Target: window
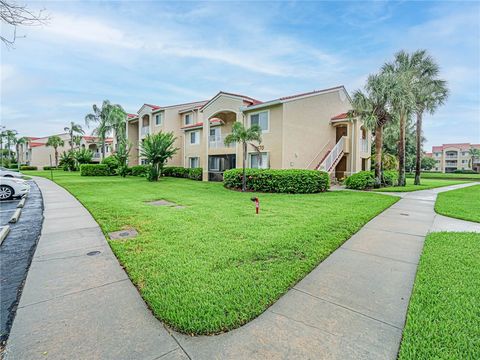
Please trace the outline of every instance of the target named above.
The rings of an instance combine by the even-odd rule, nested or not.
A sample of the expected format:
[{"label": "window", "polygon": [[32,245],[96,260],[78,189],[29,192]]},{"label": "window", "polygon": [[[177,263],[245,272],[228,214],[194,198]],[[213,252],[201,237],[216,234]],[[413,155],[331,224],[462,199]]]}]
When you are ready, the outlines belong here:
[{"label": "window", "polygon": [[194,131],[190,132],[190,144],[194,145],[199,144],[200,144],[200,135],[199,131]]},{"label": "window", "polygon": [[268,111],[264,111],[254,114],[250,115],[250,125],[258,125],[261,127],[262,131],[269,131],[269,113]]},{"label": "window", "polygon": [[220,168],[221,158],[216,156],[211,156],[213,157],[209,157],[209,170],[214,171],[220,171]]},{"label": "window", "polygon": [[185,125],[191,125],[193,123],[193,119],[192,114],[186,114],[185,113],[184,118]]},{"label": "window", "polygon": [[269,161],[268,153],[264,152],[262,153],[254,153],[250,154],[250,167],[252,168],[265,169],[269,168],[268,159]]},{"label": "window", "polygon": [[155,123],[157,126],[162,125],[163,121],[163,112],[158,113],[155,117]]},{"label": "window", "polygon": [[200,167],[199,158],[197,157],[190,157],[189,160],[189,167],[192,168],[198,168]]}]

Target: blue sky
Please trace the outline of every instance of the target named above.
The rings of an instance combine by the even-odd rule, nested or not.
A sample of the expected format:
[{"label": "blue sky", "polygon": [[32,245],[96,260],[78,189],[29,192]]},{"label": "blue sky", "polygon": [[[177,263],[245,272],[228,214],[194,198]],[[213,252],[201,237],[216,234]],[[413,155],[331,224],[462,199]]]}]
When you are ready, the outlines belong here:
[{"label": "blue sky", "polygon": [[[33,9],[46,8],[52,18],[48,26],[19,29],[20,35],[27,36],[17,40],[15,49],[7,50],[1,44],[1,109],[2,125],[19,130],[21,135],[42,136],[62,132],[63,127],[71,121],[82,123],[92,104],[107,99],[120,104],[129,112],[136,112],[143,103],[166,105],[210,98],[220,90],[244,94],[263,100],[344,84],[349,92],[362,87],[368,74],[374,72],[398,50],[426,48],[441,66],[443,78],[448,80],[451,93],[448,103],[425,121],[426,150],[433,145],[449,142],[480,142],[480,5],[475,2],[254,2],[146,2],[140,1],[118,2],[50,2],[36,1],[28,4]],[[8,33],[8,28],[2,28],[2,33]]]}]

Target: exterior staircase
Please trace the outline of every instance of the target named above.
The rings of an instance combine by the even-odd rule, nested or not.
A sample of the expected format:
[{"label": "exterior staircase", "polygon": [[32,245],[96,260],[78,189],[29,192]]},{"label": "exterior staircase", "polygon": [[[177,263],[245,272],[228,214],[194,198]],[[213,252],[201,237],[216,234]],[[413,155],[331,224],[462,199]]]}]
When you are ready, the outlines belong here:
[{"label": "exterior staircase", "polygon": [[316,168],[318,170],[325,171],[330,174],[334,171],[336,166],[343,156],[344,152],[346,137],[343,135],[335,145],[326,155]]}]

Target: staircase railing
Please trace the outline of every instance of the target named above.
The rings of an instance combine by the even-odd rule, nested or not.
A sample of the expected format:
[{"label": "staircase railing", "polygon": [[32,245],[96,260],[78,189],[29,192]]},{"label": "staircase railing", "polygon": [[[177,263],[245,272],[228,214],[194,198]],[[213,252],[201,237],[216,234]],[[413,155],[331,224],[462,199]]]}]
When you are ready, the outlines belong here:
[{"label": "staircase railing", "polygon": [[[320,157],[321,159],[320,155],[325,154],[324,150],[328,148],[331,142],[329,141],[328,141],[315,156],[306,167],[306,169],[309,169],[312,164],[317,160],[317,162]],[[315,164],[319,165],[318,162]],[[317,167],[316,165],[315,168]]]},{"label": "staircase railing", "polygon": [[330,172],[335,164],[335,163],[343,152],[344,152],[345,140],[346,136],[342,136],[340,139],[333,148],[323,161],[319,168],[320,170],[324,170],[325,171]]}]

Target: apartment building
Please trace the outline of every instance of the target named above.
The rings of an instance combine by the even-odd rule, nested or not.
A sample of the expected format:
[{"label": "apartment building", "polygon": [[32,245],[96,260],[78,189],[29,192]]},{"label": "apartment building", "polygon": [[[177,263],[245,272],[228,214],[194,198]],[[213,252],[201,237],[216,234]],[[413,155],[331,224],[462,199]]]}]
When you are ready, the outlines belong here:
[{"label": "apartment building", "polygon": [[[46,166],[50,166],[50,155],[52,160],[52,164],[55,165],[55,151],[53,147],[46,146],[49,136],[44,137],[28,137],[29,141],[24,144],[19,144],[19,159],[21,164],[25,164],[31,166],[35,166],[41,169]],[[92,136],[82,136],[79,146],[75,145],[75,148],[83,148],[90,149],[93,154],[92,162],[101,162],[101,143],[98,137]],[[64,145],[57,149],[59,156],[65,151],[70,151],[70,137],[68,133],[56,134],[64,141]],[[113,139],[111,138],[107,138],[105,148],[105,156],[111,156]]]},{"label": "apartment building", "polygon": [[453,172],[456,170],[472,170],[480,172],[480,158],[473,158],[470,154],[470,149],[475,148],[480,150],[480,144],[460,143],[454,144],[444,144],[440,146],[432,146],[432,153],[428,153],[427,156],[431,156],[436,162],[436,166],[431,170],[439,171],[446,173]]},{"label": "apartment building", "polygon": [[338,179],[361,170],[370,169],[370,151],[371,141],[369,133],[358,119],[348,117],[347,113],[351,108],[351,100],[343,85],[333,88],[288,96],[264,102],[248,96],[221,91],[212,98],[207,100],[168,106],[144,104],[136,114],[128,114],[127,131],[127,138],[133,145],[129,161],[130,165],[140,164],[144,161],[139,155],[141,144],[146,135],[160,131],[173,132],[177,139],[175,145],[180,149],[168,164],[172,166],[195,167],[203,167],[203,180],[222,180],[224,170],[241,167],[243,154],[240,144],[224,145],[225,136],[231,133],[233,124],[238,121],[248,127],[255,123],[262,128],[262,142],[258,148],[249,145],[248,149],[247,166],[253,168],[292,169],[319,169],[327,171]]}]

